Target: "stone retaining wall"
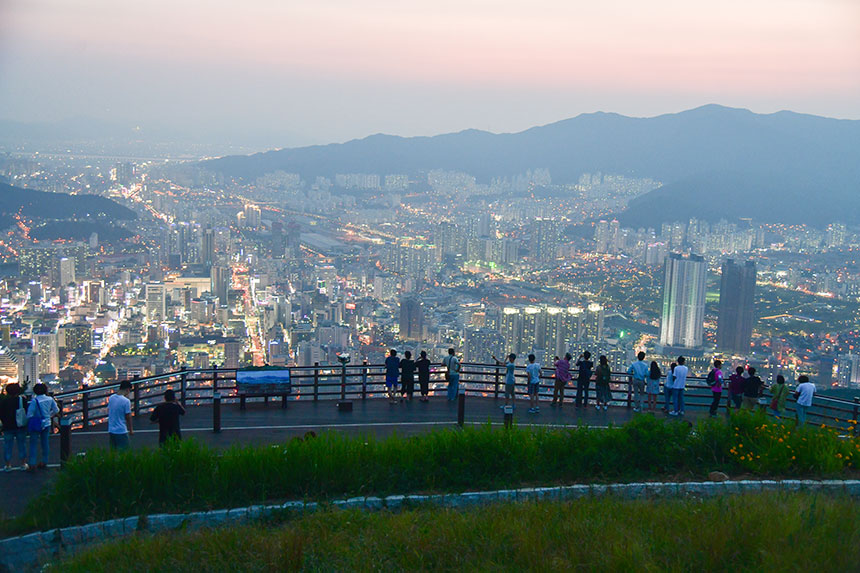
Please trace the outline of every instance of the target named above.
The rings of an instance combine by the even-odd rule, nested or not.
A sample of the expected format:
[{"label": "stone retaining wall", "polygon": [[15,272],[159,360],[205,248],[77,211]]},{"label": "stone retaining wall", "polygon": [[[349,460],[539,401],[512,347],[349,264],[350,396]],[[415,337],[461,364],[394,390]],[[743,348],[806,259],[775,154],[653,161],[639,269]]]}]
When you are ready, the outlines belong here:
[{"label": "stone retaining wall", "polygon": [[618,484],[595,484],[427,495],[393,495],[385,497],[356,497],[324,503],[295,501],[274,505],[258,505],[241,508],[179,514],[158,514],[120,519],[29,534],[0,541],[0,571],[9,572],[28,571],[97,543],[116,539],[138,532],[159,532],[178,529],[193,529],[243,523],[281,511],[304,513],[327,507],[367,510],[396,510],[427,505],[457,508],[476,506],[499,502],[518,502],[544,500],[568,500],[591,496],[612,495],[627,499],[647,497],[708,497],[750,492],[775,491],[819,491],[860,496],[860,480],[749,480],[714,482],[649,482]]}]

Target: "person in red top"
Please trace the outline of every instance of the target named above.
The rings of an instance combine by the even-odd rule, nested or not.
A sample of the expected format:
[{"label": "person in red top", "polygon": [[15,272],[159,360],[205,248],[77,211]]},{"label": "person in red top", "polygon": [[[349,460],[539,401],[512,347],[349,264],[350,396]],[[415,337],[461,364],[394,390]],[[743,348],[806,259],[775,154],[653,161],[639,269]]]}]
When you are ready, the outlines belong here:
[{"label": "person in red top", "polygon": [[729,381],[729,392],[730,398],[737,411],[741,409],[743,396],[744,383],[745,381],[743,375],[744,370],[743,366],[737,366],[734,374],[731,375]]},{"label": "person in red top", "polygon": [[722,364],[720,360],[715,360],[713,368],[709,374],[707,380],[712,393],[712,401],[709,412],[712,417],[716,416],[717,414],[722,393],[723,379],[723,375],[721,369]]}]

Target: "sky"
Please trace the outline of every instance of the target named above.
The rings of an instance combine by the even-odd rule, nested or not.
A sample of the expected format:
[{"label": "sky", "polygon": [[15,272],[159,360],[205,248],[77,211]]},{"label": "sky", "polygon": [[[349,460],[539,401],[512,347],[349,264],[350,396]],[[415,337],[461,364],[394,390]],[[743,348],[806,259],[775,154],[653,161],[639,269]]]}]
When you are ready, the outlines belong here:
[{"label": "sky", "polygon": [[860,1],[854,0],[371,0],[0,0],[0,119],[28,122],[51,122],[83,117],[188,140],[223,139],[269,148],[342,141],[371,134],[428,135],[474,128],[500,132],[516,131],[597,110],[647,117],[714,103],[768,113],[785,109],[840,118],[860,119]]}]

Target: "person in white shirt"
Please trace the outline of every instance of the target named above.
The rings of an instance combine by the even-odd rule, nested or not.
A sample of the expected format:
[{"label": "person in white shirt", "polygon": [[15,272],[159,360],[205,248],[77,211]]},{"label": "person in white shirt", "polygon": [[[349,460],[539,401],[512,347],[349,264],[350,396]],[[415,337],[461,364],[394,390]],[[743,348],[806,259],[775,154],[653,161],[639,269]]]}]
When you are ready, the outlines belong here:
[{"label": "person in white shirt", "polygon": [[453,348],[449,348],[448,352],[448,356],[444,357],[442,362],[446,369],[446,375],[448,380],[447,397],[450,402],[457,399],[459,392],[459,385],[461,366],[459,359],[457,357]]},{"label": "person in white shirt", "polygon": [[529,412],[534,414],[539,413],[539,408],[538,404],[540,377],[541,365],[536,362],[536,356],[533,354],[528,354],[528,364],[526,368],[526,372],[528,377],[528,392],[530,400],[530,407]]},{"label": "person in white shirt", "polygon": [[807,413],[812,404],[812,400],[816,389],[814,384],[810,382],[806,375],[802,375],[797,378],[799,383],[796,389],[795,394],[798,425],[805,425]]},{"label": "person in white shirt", "polygon": [[115,450],[126,449],[130,446],[129,436],[134,434],[131,413],[131,404],[128,396],[131,390],[131,382],[127,380],[120,382],[118,392],[110,396],[108,403],[108,428],[110,448]]},{"label": "person in white shirt", "polygon": [[672,389],[674,400],[674,410],[668,413],[673,416],[684,415],[684,394],[686,381],[689,371],[685,364],[685,357],[679,356],[677,360],[677,365],[673,371]]},{"label": "person in white shirt", "polygon": [[[27,413],[28,421],[28,430],[30,435],[29,446],[29,471],[47,468],[49,453],[49,436],[53,428],[53,421],[60,411],[53,397],[47,396],[47,386],[43,383],[37,383],[33,389],[34,395],[28,407]],[[37,464],[37,454],[38,446],[41,446],[41,461]]]}]

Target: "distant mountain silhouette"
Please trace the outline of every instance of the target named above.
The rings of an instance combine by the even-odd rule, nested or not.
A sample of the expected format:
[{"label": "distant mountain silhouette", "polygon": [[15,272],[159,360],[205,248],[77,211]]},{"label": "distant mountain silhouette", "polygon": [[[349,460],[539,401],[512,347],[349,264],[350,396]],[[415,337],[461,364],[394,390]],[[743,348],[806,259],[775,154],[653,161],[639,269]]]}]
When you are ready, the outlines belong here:
[{"label": "distant mountain silhouette", "polygon": [[[662,189],[638,198],[630,208],[641,218],[643,209],[654,222],[694,216],[711,219],[735,213],[772,221],[828,223],[835,219],[860,221],[860,121],[832,119],[784,111],[763,115],[740,109],[708,105],[687,111],[650,118],[633,118],[611,113],[593,113],[512,134],[495,134],[474,130],[431,137],[404,137],[376,135],[346,143],[278,150],[246,156],[229,156],[200,163],[205,169],[248,182],[261,175],[278,170],[297,173],[311,180],[317,175],[332,176],[337,173],[418,174],[437,168],[467,172],[485,182],[493,177],[517,175],[533,168],[548,168],[555,183],[575,183],[581,174],[599,172],[654,178],[666,184]],[[809,209],[809,196],[813,196],[815,209]]]},{"label": "distant mountain silhouette", "polygon": [[10,224],[15,214],[20,212],[27,218],[37,220],[62,220],[67,221],[90,220],[103,220],[107,221],[135,219],[137,216],[135,212],[107,198],[90,195],[72,195],[19,188],[0,182],[0,224],[5,225]]}]

